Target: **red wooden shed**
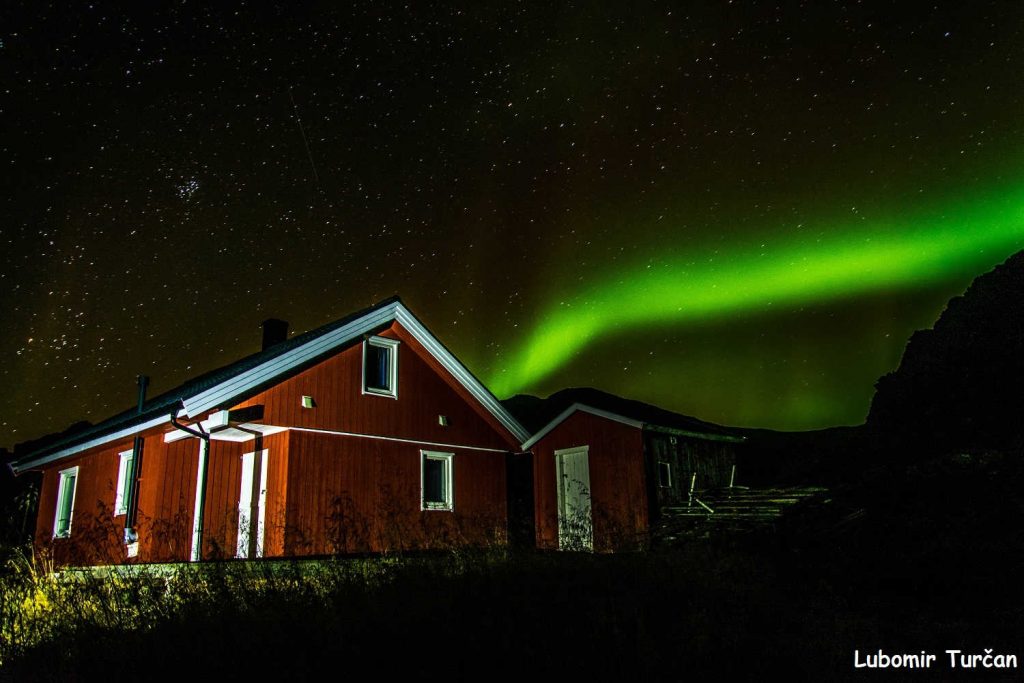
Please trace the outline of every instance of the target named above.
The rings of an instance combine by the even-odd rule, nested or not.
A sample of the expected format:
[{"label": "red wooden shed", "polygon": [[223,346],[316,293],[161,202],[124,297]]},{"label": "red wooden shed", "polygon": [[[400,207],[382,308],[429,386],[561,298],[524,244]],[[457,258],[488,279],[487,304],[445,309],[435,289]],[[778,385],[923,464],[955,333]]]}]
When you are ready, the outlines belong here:
[{"label": "red wooden shed", "polygon": [[745,438],[724,427],[593,389],[566,389],[544,400],[521,396],[504,402],[529,427],[537,430],[521,447],[532,452],[536,543],[539,548],[609,551],[645,548],[665,508],[692,503],[692,492],[730,485],[735,471],[736,447]]}]

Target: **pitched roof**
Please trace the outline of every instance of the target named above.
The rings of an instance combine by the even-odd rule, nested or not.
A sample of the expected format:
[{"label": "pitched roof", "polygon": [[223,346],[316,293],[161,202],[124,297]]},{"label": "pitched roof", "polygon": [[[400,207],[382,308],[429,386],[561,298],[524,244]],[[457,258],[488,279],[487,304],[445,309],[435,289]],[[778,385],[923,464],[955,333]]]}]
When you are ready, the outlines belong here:
[{"label": "pitched roof", "polygon": [[521,395],[505,400],[504,404],[534,435],[522,444],[524,450],[529,448],[571,415],[579,410],[641,428],[682,434],[705,439],[733,441],[741,441],[745,438],[729,428],[663,409],[653,405],[625,398],[592,388],[571,388],[557,392],[546,399]]},{"label": "pitched roof", "polygon": [[10,463],[9,467],[16,474],[120,438],[126,437],[167,422],[173,410],[180,416],[194,417],[212,409],[225,407],[295,374],[322,360],[348,343],[397,321],[419,341],[438,362],[444,367],[521,443],[529,434],[489,391],[395,296],[333,322],[293,337],[264,350],[189,380],[177,387],[145,401],[141,411],[134,409],[124,411],[95,425],[72,431],[44,444]]}]

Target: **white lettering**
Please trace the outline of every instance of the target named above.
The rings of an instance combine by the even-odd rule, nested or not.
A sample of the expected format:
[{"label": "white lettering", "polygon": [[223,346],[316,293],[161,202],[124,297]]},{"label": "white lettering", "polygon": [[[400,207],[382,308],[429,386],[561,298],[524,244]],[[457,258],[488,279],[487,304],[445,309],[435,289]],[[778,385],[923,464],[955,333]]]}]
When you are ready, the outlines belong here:
[{"label": "white lettering", "polygon": [[987,647],[982,654],[963,654],[961,650],[944,650],[950,657],[949,667],[954,669],[958,666],[965,669],[982,668],[1018,668],[1018,655],[993,654],[993,649]]},{"label": "white lettering", "polygon": [[894,668],[930,668],[937,656],[922,650],[918,654],[901,653],[889,655],[880,649],[874,654],[864,654],[863,658],[858,648],[854,650],[854,668]]}]

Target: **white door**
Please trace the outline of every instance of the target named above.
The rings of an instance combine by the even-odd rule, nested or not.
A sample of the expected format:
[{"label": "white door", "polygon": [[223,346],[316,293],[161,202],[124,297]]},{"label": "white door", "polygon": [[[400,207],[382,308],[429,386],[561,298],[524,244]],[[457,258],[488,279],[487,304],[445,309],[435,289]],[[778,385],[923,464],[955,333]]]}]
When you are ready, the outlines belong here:
[{"label": "white door", "polygon": [[559,548],[565,550],[593,550],[593,533],[589,468],[589,448],[584,446],[576,448],[555,451],[558,503]]},{"label": "white door", "polygon": [[263,556],[263,547],[265,524],[267,465],[267,449],[259,452],[246,453],[242,457],[242,466],[241,487],[239,499],[238,532],[236,558],[258,558]]}]

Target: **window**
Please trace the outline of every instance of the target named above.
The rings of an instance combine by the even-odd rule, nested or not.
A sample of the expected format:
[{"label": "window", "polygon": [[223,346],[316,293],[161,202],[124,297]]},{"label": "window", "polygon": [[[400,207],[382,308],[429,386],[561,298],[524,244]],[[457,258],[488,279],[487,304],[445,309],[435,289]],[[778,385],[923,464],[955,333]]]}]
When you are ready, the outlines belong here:
[{"label": "window", "polygon": [[453,454],[427,451],[421,451],[421,494],[423,510],[453,510],[453,474],[452,470]]},{"label": "window", "polygon": [[78,471],[78,466],[59,472],[59,479],[54,527],[54,538],[64,538],[70,536],[73,509]]},{"label": "window", "polygon": [[658,470],[659,486],[665,488],[669,488],[672,486],[671,465],[667,462],[658,462]]},{"label": "window", "polygon": [[115,491],[114,514],[116,516],[127,514],[129,502],[130,493],[134,476],[134,451],[126,451],[119,454],[119,464],[117,481],[117,485]]},{"label": "window", "polygon": [[397,398],[397,357],[399,341],[381,337],[369,337],[363,343],[363,393],[387,396]]}]

